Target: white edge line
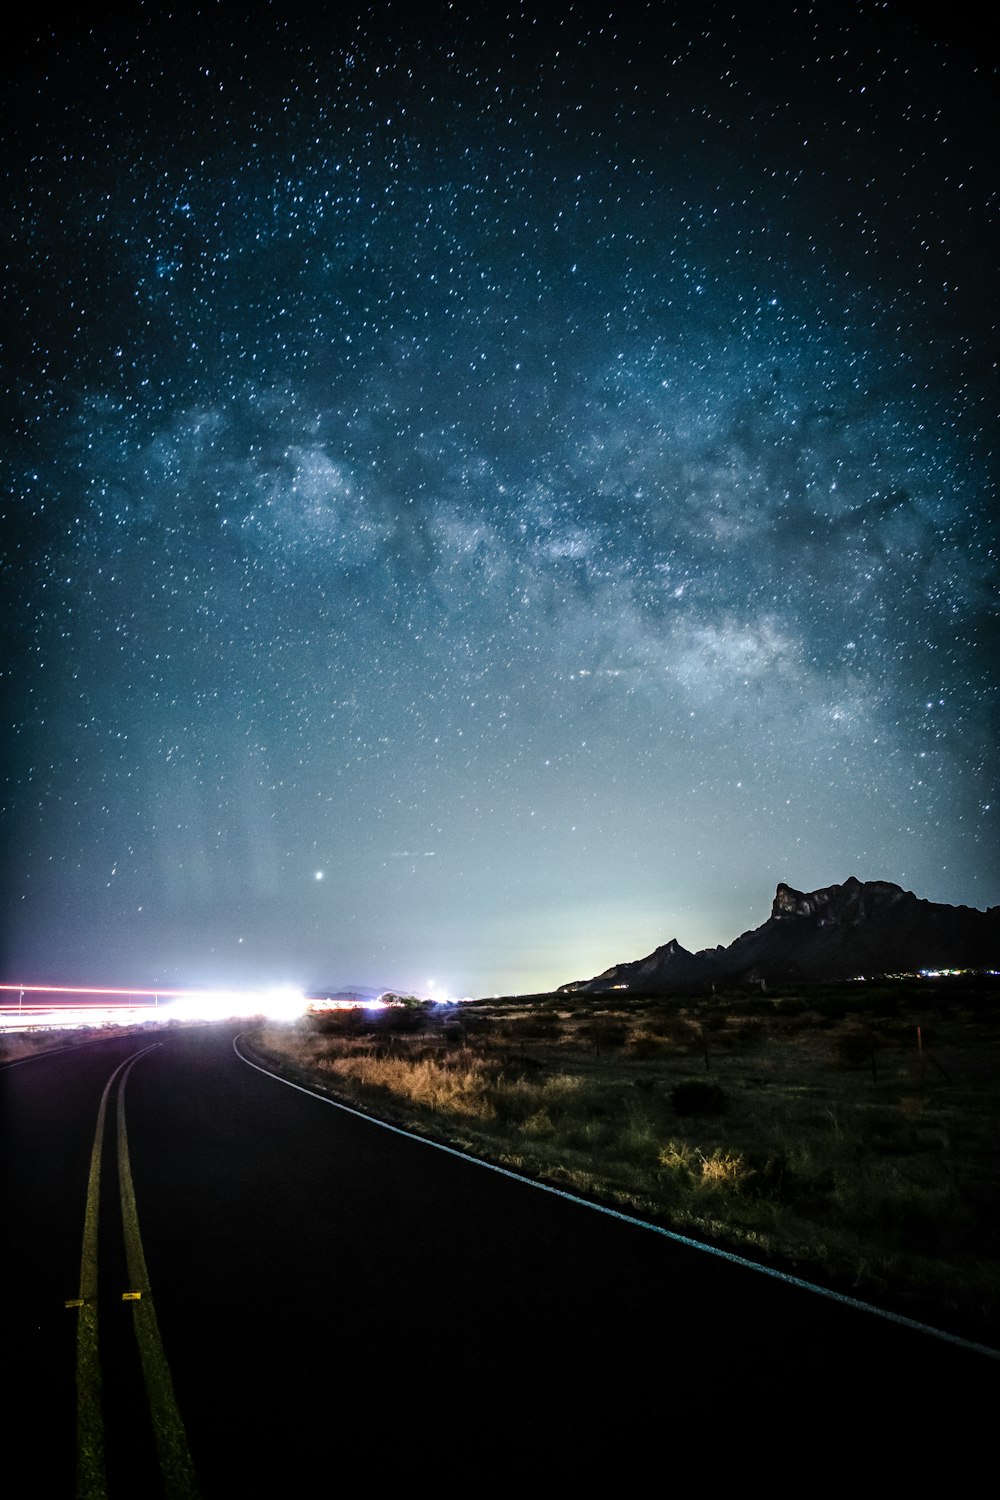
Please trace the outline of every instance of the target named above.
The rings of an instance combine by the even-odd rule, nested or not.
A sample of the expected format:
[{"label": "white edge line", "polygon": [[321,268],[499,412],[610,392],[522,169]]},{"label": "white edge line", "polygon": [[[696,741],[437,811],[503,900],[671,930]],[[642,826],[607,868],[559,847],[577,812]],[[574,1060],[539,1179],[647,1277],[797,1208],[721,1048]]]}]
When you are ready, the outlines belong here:
[{"label": "white edge line", "polygon": [[569,1191],[530,1177],[390,1123],[283,1077],[245,1056],[237,1046],[244,1033],[233,1038],[233,1049],[239,1059],[275,1081],[373,1125],[443,1152],[471,1165],[484,1168],[522,1184],[663,1237],[672,1241],[841,1304],[1000,1362],[1000,1350],[981,1344],[760,1263],[730,1251],[702,1242],[613,1208],[588,1200]]}]

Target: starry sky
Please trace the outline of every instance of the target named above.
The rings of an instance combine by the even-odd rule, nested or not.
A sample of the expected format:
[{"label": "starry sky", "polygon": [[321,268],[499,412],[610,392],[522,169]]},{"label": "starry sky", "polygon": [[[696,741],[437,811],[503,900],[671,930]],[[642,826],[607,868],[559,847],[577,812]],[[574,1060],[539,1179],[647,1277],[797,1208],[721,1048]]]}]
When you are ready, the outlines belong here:
[{"label": "starry sky", "polygon": [[120,6],[83,19],[25,21],[6,49],[3,532],[5,679],[3,978],[36,982],[369,984],[473,994],[530,992],[594,973],[675,937],[695,950],[765,921],[779,879],[806,890],[848,878],[894,880],[929,899],[984,907],[1000,901],[997,808],[995,61],[962,8],[882,4],[524,4],[280,6]]}]

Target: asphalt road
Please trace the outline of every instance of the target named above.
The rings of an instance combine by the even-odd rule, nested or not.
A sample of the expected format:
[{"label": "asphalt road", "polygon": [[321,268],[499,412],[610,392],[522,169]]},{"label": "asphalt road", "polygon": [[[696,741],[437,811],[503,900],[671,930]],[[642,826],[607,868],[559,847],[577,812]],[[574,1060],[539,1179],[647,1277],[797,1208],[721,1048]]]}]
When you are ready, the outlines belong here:
[{"label": "asphalt road", "polygon": [[[594,1483],[668,1473],[803,1475],[802,1469],[891,1481],[955,1473],[994,1447],[1000,1363],[686,1247],[390,1132],[264,1076],[235,1055],[232,1028],[212,1028],[141,1037],[110,1039],[0,1071],[4,1155],[2,1187],[8,1435],[29,1458],[30,1496],[73,1496],[80,1453],[77,1383],[81,1317],[81,1264],[95,1131],[102,1094],[119,1063],[143,1052],[108,1090],[100,1191],[90,1214],[97,1252],[95,1312],[107,1494],[127,1500],[162,1494],[165,1370],[195,1481],[181,1463],[166,1491],[220,1497],[257,1493],[296,1496],[339,1485],[426,1481],[452,1488],[505,1477],[536,1485],[582,1472]],[[123,1075],[128,1160],[147,1279],[139,1290],[120,1180],[119,1089]],[[161,1349],[143,1366],[136,1330],[154,1305]]]}]

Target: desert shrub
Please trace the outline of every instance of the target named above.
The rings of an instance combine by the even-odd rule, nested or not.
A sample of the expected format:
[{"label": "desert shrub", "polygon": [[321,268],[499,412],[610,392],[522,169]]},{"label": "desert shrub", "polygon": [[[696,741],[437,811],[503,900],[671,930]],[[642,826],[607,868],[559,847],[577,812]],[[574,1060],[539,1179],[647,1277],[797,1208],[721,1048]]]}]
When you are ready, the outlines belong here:
[{"label": "desert shrub", "polygon": [[663,1039],[644,1033],[640,1033],[630,1036],[628,1044],[628,1049],[631,1056],[638,1060],[647,1060],[661,1055],[666,1045]]},{"label": "desert shrub", "polygon": [[864,1031],[847,1031],[836,1038],[835,1049],[837,1057],[843,1066],[850,1068],[862,1068],[871,1063],[876,1043],[872,1034]]},{"label": "desert shrub", "polygon": [[555,1125],[576,1114],[588,1115],[587,1102],[581,1097],[579,1079],[560,1075],[553,1076],[535,1065],[517,1077],[506,1059],[502,1073],[489,1093],[496,1117],[508,1126],[521,1126],[534,1116],[544,1115]]},{"label": "desert shrub", "polygon": [[747,1167],[743,1156],[739,1153],[717,1147],[708,1155],[687,1143],[672,1140],[659,1148],[659,1165],[678,1185],[698,1189],[736,1188],[742,1184],[747,1172]]},{"label": "desert shrub", "polygon": [[625,1160],[638,1165],[652,1166],[656,1162],[662,1137],[660,1127],[644,1112],[631,1114],[616,1130],[614,1142],[616,1152]]},{"label": "desert shrub", "polygon": [[354,1035],[360,1030],[365,1014],[360,1006],[342,1010],[313,1013],[306,1018],[303,1024],[311,1033],[321,1036],[339,1036]]},{"label": "desert shrub", "polygon": [[913,1151],[914,1134],[912,1125],[906,1117],[906,1110],[901,1104],[898,1108],[871,1111],[868,1115],[865,1126],[865,1134],[872,1149],[885,1154],[908,1154]]},{"label": "desert shrub", "polygon": [[764,1023],[757,1017],[737,1017],[728,1029],[731,1040],[737,1045],[745,1049],[764,1040],[766,1035]]},{"label": "desert shrub", "polygon": [[882,988],[874,988],[866,992],[866,1007],[867,1013],[874,1016],[885,1017],[893,1016],[899,1013],[902,1007],[901,1002],[901,996],[895,991]]},{"label": "desert shrub", "polygon": [[729,1008],[731,1014],[744,1017],[757,1017],[769,1015],[773,1012],[774,1002],[768,998],[761,996],[750,996],[743,999],[733,1002]]},{"label": "desert shrub", "polygon": [[628,1030],[626,1023],[616,1018],[594,1016],[584,1028],[584,1033],[598,1054],[603,1052],[622,1048],[627,1040]]},{"label": "desert shrub", "polygon": [[678,1084],[672,1089],[670,1097],[674,1112],[680,1116],[711,1116],[720,1114],[726,1109],[727,1097],[723,1088],[716,1084],[698,1080],[689,1080]]},{"label": "desert shrub", "polygon": [[867,1233],[876,1228],[882,1236],[903,1250],[921,1253],[944,1253],[955,1232],[969,1216],[949,1186],[924,1184],[905,1179],[894,1171],[877,1168],[870,1171],[840,1178],[836,1193],[837,1205],[847,1221],[863,1224]]},{"label": "desert shrub", "polygon": [[644,1023],[648,1030],[657,1035],[663,1034],[662,1029],[664,1025],[669,1026],[677,1014],[678,1006],[660,1003],[648,1007],[643,1017]]},{"label": "desert shrub", "polygon": [[595,1117],[581,1121],[577,1121],[564,1127],[562,1138],[566,1146],[581,1151],[592,1152],[607,1149],[616,1139],[616,1133],[611,1122],[605,1119]]},{"label": "desert shrub", "polygon": [[838,995],[831,996],[818,996],[814,1002],[814,1008],[825,1021],[830,1024],[845,1019],[851,1008],[847,999]]},{"label": "desert shrub", "polygon": [[552,1040],[559,1037],[561,1028],[560,1019],[557,1013],[543,1011],[524,1018],[518,1025],[522,1036],[540,1040]]},{"label": "desert shrub", "polygon": [[734,1188],[739,1186],[745,1173],[744,1158],[738,1153],[716,1148],[709,1157],[699,1152],[701,1182],[703,1186],[713,1187]]},{"label": "desert shrub", "polygon": [[505,1054],[503,1058],[503,1078],[509,1082],[519,1082],[527,1080],[539,1081],[549,1074],[545,1063],[535,1058],[519,1054]]},{"label": "desert shrub", "polygon": [[500,1048],[517,1049],[522,1045],[524,1035],[520,1021],[516,1018],[505,1018],[496,1021],[490,1029],[489,1044]]},{"label": "desert shrub", "polygon": [[753,1150],[747,1153],[745,1188],[751,1196],[786,1204],[795,1200],[800,1188],[800,1179],[788,1151],[782,1145],[769,1150]]},{"label": "desert shrub", "polygon": [[671,1140],[660,1148],[659,1155],[660,1166],[673,1177],[685,1184],[690,1184],[696,1159],[695,1149],[684,1142],[678,1142]]},{"label": "desert shrub", "polygon": [[428,1017],[427,1008],[420,1004],[403,1003],[372,1013],[372,1031],[391,1033],[396,1035],[417,1033],[425,1027]]},{"label": "desert shrub", "polygon": [[[638,1035],[648,1035],[661,1043],[663,1048],[681,1052],[690,1052],[701,1049],[704,1039],[703,1022],[692,1018],[674,1015],[651,1021],[645,1021]],[[704,1027],[710,1030],[719,1029],[725,1025],[725,1018],[720,1014],[717,1026],[712,1015],[707,1018]]]}]

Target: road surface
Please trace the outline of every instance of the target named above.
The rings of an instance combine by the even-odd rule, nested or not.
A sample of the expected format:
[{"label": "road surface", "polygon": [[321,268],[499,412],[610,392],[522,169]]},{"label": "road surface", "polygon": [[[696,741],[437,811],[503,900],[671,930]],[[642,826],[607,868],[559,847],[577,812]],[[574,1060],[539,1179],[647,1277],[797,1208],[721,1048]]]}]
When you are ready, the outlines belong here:
[{"label": "road surface", "polygon": [[423,1475],[438,1486],[478,1485],[487,1473],[537,1484],[583,1470],[596,1483],[656,1464],[661,1481],[680,1462],[708,1475],[826,1471],[892,1479],[962,1466],[990,1446],[1000,1384],[1000,1362],[698,1252],[386,1130],[264,1076],[238,1057],[231,1027],[109,1038],[1,1072],[6,1333],[8,1474],[14,1450],[30,1454],[31,1496],[159,1496],[307,1495],[323,1483],[384,1486]]}]

